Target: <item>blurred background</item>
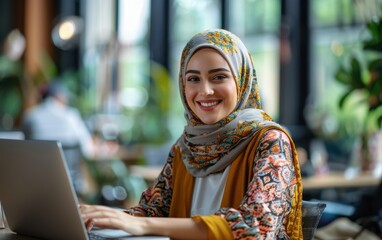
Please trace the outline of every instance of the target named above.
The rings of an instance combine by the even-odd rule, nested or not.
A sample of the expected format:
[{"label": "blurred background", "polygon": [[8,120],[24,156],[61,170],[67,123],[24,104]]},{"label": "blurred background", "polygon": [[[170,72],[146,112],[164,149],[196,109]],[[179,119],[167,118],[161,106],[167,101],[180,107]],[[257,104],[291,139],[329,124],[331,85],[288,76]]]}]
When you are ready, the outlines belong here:
[{"label": "blurred background", "polygon": [[[142,190],[151,182],[166,159],[169,148],[181,133],[185,124],[182,105],[179,98],[177,82],[180,54],[187,40],[197,32],[213,28],[224,28],[238,35],[248,47],[254,59],[264,108],[273,118],[289,130],[298,148],[303,173],[306,183],[305,199],[335,200],[356,207],[367,190],[373,191],[380,181],[382,157],[381,123],[382,119],[382,64],[381,55],[382,47],[381,0],[375,0],[128,0],[32,0],[2,0],[0,4],[0,39],[2,46],[0,58],[0,131],[6,136],[23,133],[23,119],[27,111],[41,102],[43,92],[52,81],[58,78],[71,92],[70,105],[78,110],[93,140],[95,153],[82,159],[80,172],[84,177],[84,187],[77,192],[86,201],[112,205],[124,205],[136,202]],[[332,173],[351,177],[364,173],[373,178],[363,186],[308,186],[310,177],[327,176]],[[367,139],[368,159],[361,161],[362,139]],[[347,177],[335,181],[346,181]]]}]

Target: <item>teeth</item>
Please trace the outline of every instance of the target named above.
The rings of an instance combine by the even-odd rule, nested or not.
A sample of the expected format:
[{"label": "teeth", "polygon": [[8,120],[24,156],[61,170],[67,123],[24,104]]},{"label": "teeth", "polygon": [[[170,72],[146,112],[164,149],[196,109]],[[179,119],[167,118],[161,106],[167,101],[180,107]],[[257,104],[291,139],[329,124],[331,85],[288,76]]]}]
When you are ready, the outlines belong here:
[{"label": "teeth", "polygon": [[215,102],[211,102],[207,103],[203,102],[199,103],[204,107],[210,107],[218,104],[218,103],[216,100]]}]

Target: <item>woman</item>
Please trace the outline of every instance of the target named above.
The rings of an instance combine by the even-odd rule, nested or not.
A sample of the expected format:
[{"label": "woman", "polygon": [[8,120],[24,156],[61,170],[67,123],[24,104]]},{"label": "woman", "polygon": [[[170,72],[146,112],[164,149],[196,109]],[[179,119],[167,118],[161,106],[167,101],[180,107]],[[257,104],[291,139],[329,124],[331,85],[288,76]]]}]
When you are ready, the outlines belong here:
[{"label": "woman", "polygon": [[182,135],[173,146],[167,161],[155,183],[143,193],[138,206],[128,209],[124,212],[101,206],[80,206],[88,230],[93,226],[122,229],[137,235],[165,235],[177,239],[302,239],[301,220],[302,189],[300,171],[294,145],[289,135],[261,109],[258,85],[251,57],[241,40],[226,30],[213,30],[196,34],[187,44],[182,52],[179,81],[180,92],[184,106],[187,124]]}]

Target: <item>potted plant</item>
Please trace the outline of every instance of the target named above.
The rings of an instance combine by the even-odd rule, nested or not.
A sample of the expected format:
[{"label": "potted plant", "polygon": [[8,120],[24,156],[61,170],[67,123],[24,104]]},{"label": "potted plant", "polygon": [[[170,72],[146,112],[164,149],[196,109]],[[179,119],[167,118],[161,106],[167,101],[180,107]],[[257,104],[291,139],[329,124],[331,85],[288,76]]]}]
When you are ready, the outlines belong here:
[{"label": "potted plant", "polygon": [[[378,18],[367,22],[366,27],[367,38],[361,41],[361,54],[356,55],[353,51],[348,67],[344,65],[340,66],[335,76],[336,80],[345,86],[345,92],[339,100],[339,107],[344,108],[345,104],[349,104],[351,98],[357,96],[359,100],[355,104],[354,109],[362,106],[366,109],[364,114],[362,114],[362,125],[359,130],[359,149],[357,157],[362,171],[368,171],[375,167],[376,158],[381,158],[382,156],[377,156],[370,151],[370,139],[374,136],[381,136],[382,120],[382,18]],[[382,144],[380,141],[377,145]]]}]

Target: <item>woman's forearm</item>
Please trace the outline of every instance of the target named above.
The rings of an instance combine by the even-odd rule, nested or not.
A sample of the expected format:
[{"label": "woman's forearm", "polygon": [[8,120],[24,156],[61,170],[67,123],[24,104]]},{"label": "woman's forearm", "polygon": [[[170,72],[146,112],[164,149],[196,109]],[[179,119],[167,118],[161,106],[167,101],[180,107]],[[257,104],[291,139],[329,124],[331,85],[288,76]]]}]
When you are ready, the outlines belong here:
[{"label": "woman's forearm", "polygon": [[201,239],[208,239],[208,230],[206,226],[203,222],[196,221],[190,218],[157,218],[152,217],[148,218],[141,218],[144,222],[145,229],[146,235],[161,235],[170,237],[172,239],[194,239],[192,240]]},{"label": "woman's forearm", "polygon": [[87,230],[90,231],[93,227],[119,229],[124,230],[138,236],[143,235],[156,235],[167,236],[173,239],[208,239],[208,228],[202,221],[194,220],[190,218],[141,217],[132,216],[120,210],[119,210],[104,206],[90,205],[80,205],[81,214]]}]

